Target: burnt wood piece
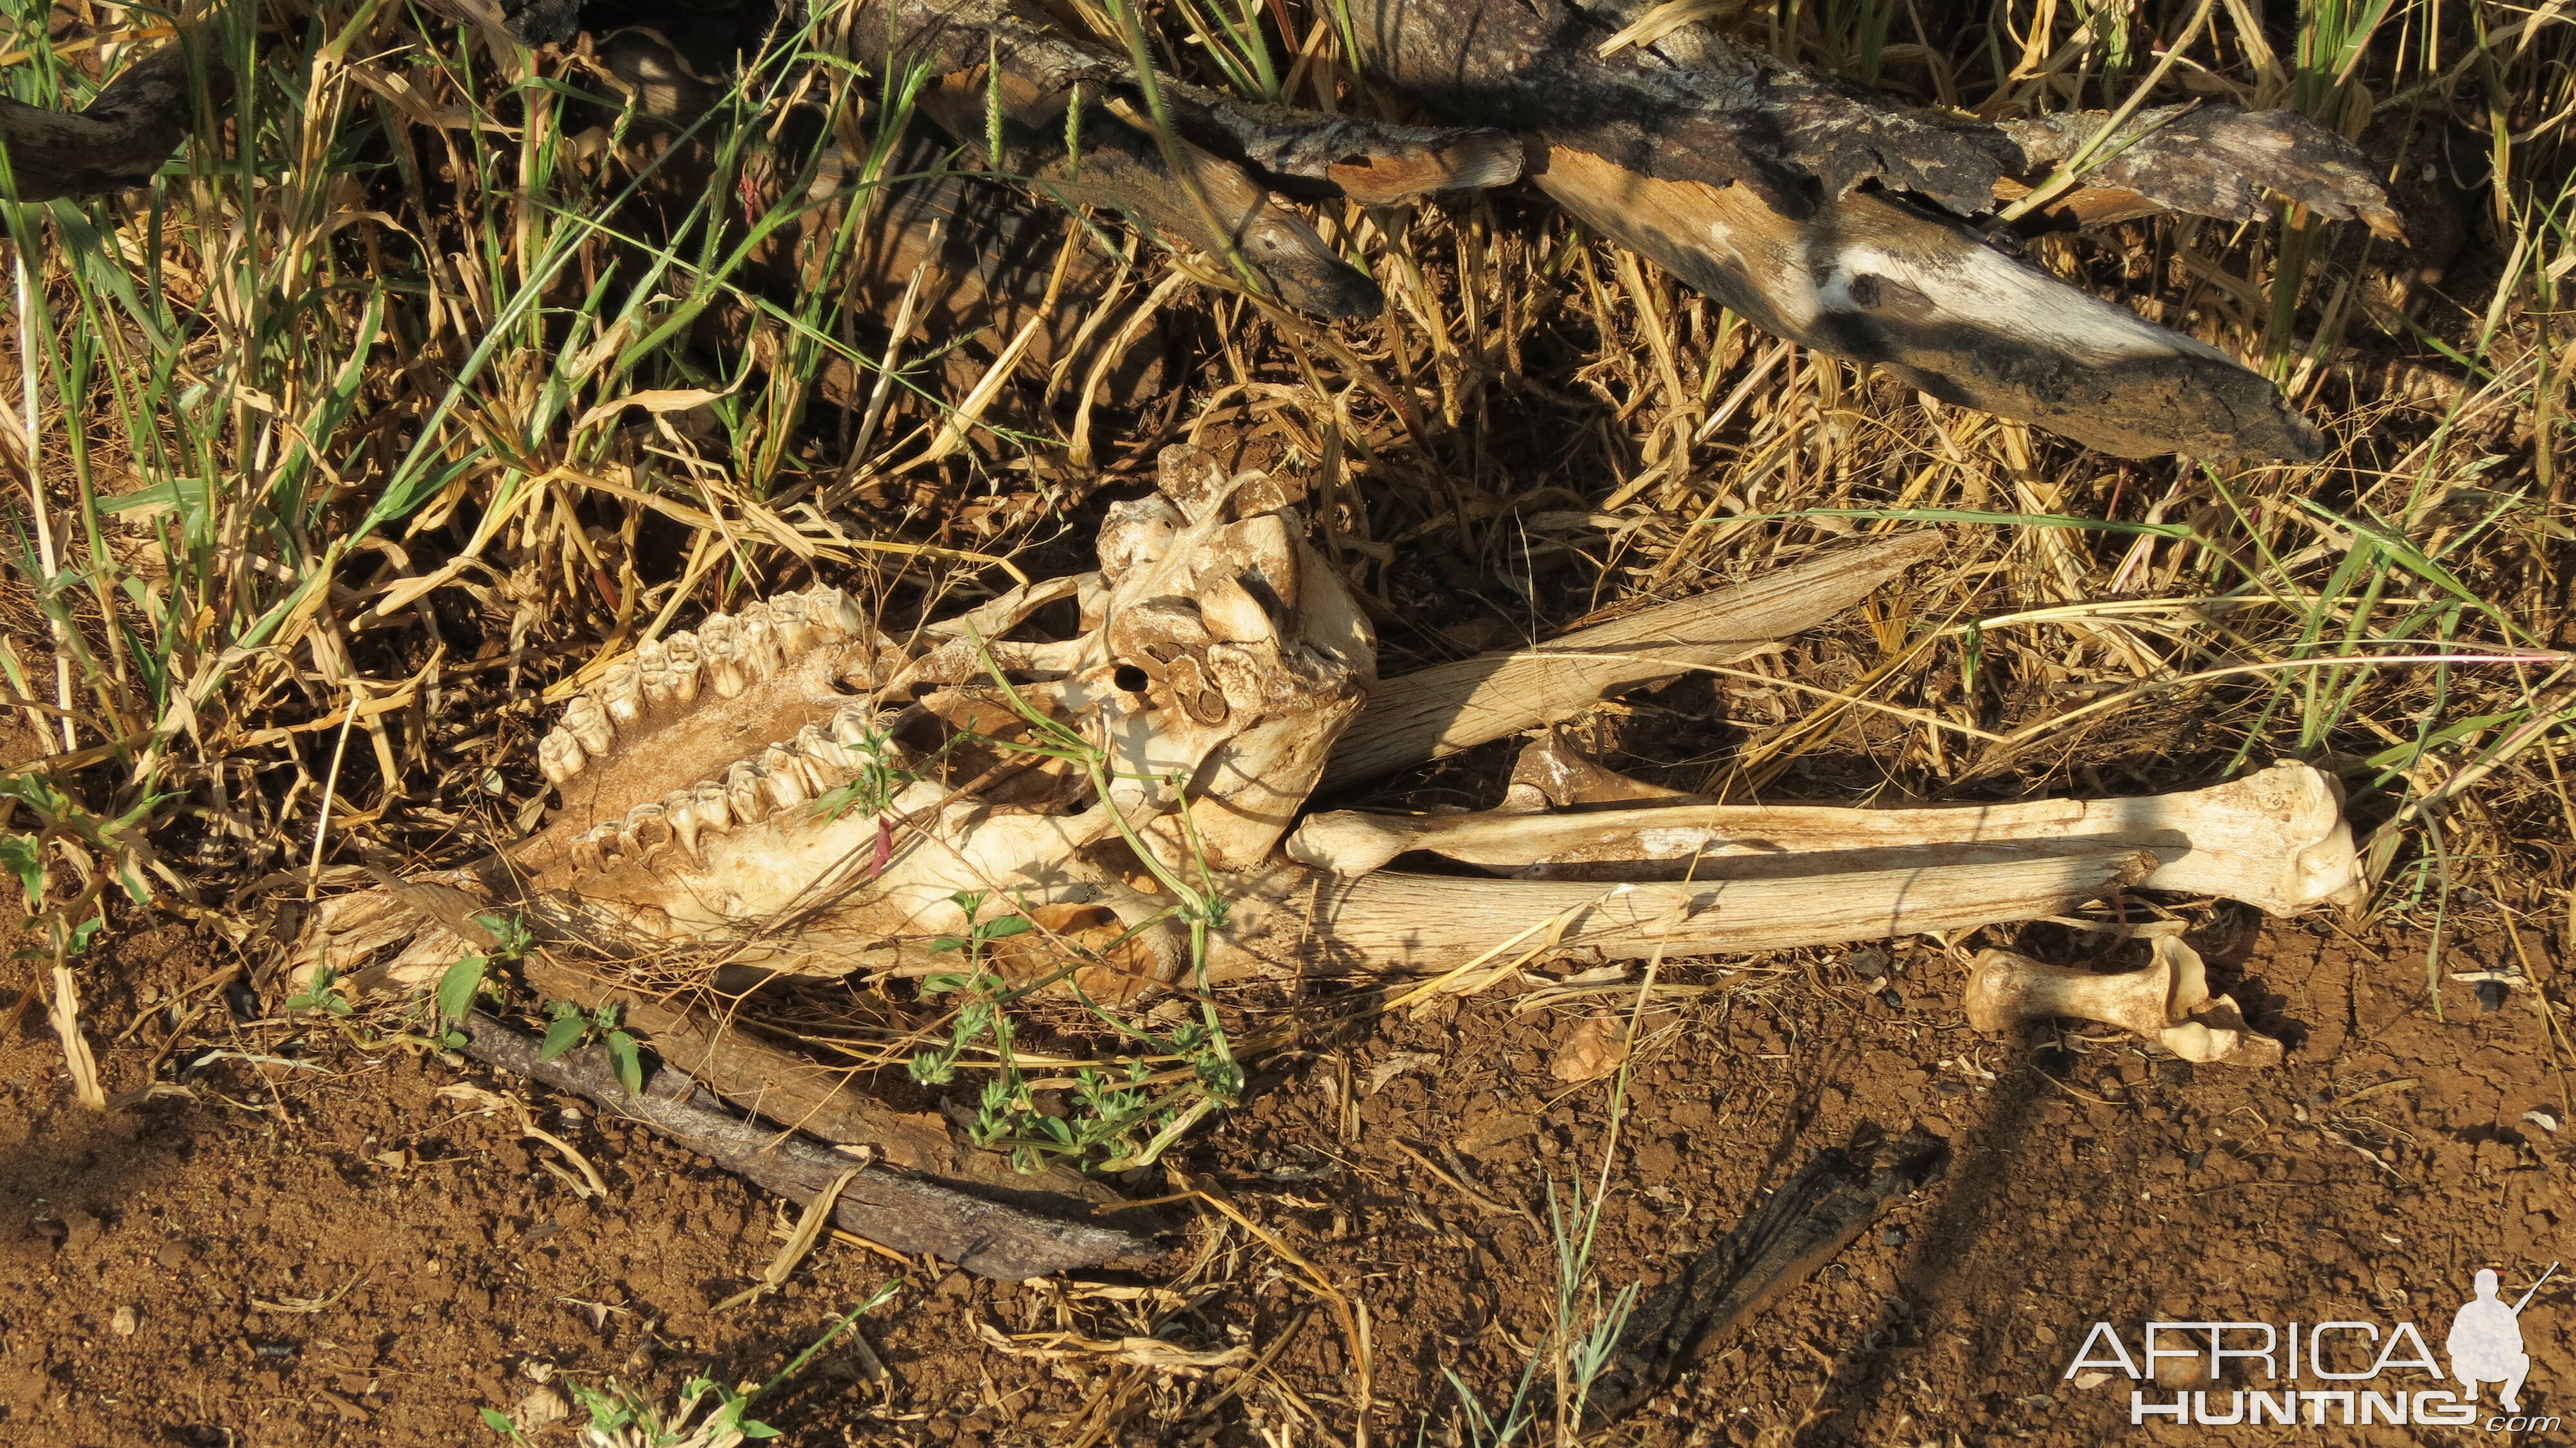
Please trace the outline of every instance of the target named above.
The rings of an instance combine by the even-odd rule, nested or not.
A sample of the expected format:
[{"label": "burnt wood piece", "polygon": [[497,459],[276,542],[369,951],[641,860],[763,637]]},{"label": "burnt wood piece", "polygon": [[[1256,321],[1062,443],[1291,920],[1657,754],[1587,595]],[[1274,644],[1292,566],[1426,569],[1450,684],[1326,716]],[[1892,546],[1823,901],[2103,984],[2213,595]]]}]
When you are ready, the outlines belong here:
[{"label": "burnt wood piece", "polygon": [[[579,1094],[800,1205],[809,1201],[855,1164],[852,1159],[791,1132],[735,1117],[714,1104],[685,1073],[665,1064],[640,1094],[627,1092],[602,1046],[580,1047],[549,1062],[538,1060],[539,1039],[478,1011],[465,1023],[466,1053],[489,1066]],[[1011,1281],[1111,1263],[1141,1264],[1162,1256],[1151,1242],[1123,1231],[1045,1216],[871,1165],[842,1189],[834,1213],[838,1226],[900,1252],[934,1254],[980,1276]]]},{"label": "burnt wood piece", "polygon": [[[1152,132],[1145,82],[1126,56],[1068,34],[1044,13],[1004,0],[879,0],[858,12],[858,51],[899,73],[916,64],[949,78],[920,104],[981,167],[1022,177],[1068,207],[1101,206],[1119,210],[1162,246],[1234,254],[1283,302],[1331,318],[1375,315],[1384,299],[1371,277],[1341,259],[1271,188],[1337,192],[1377,205],[1440,189],[1471,189],[1507,183],[1521,174],[1521,149],[1514,139],[1490,128],[1412,126],[1235,99],[1157,73],[1153,85],[1177,133],[1167,139]],[[995,106],[1003,123],[1001,154],[985,156]],[[998,84],[986,78],[987,63],[1001,72]]]},{"label": "burnt wood piece", "polygon": [[[1591,227],[1638,250],[1777,335],[1886,370],[1935,397],[2048,427],[2107,452],[2129,457],[2176,451],[2223,458],[2315,458],[2323,441],[2268,382],[2218,351],[2079,291],[2004,252],[1960,220],[2091,136],[2079,123],[1994,127],[1919,108],[1749,52],[1698,24],[1603,56],[1603,43],[1650,7],[1642,0],[1360,0],[1352,7],[1364,61],[1375,77],[1446,120],[1521,132],[1537,184]],[[2236,217],[2272,190],[2335,213],[2390,225],[2383,198],[2349,145],[2301,119],[2209,108],[2147,117],[2122,135],[2135,141],[2097,173],[2106,184],[2173,206]]]},{"label": "burnt wood piece", "polygon": [[1640,1305],[1627,1320],[1607,1369],[1593,1382],[1582,1406],[1586,1427],[1599,1427],[1636,1407],[1788,1289],[1802,1282],[1850,1243],[1887,1203],[1922,1186],[1945,1163],[1947,1143],[1914,1129],[1875,1152],[1871,1163],[1832,1147],[1816,1154],[1794,1178],[1740,1221],[1736,1228]]},{"label": "burnt wood piece", "polygon": [[[79,113],[53,111],[0,97],[0,131],[20,201],[39,202],[61,197],[105,193],[147,185],[190,131],[192,108],[187,41],[167,44],[129,65]],[[210,68],[207,80],[216,100],[229,93],[230,73],[218,65]]]},{"label": "burnt wood piece", "polygon": [[[2141,111],[2093,152],[2102,159],[2085,172],[2082,189],[2132,194],[2148,204],[2143,214],[2164,210],[2239,222],[2261,221],[2268,213],[2267,193],[2281,196],[2329,219],[2362,222],[2374,233],[2395,240],[2402,232],[2370,162],[2355,146],[2295,111],[2249,111],[2226,105],[2188,104]],[[1997,122],[1994,128],[2016,148],[2022,180],[2036,182],[2045,169],[2073,157],[2097,136],[2109,113],[2087,110]]]}]

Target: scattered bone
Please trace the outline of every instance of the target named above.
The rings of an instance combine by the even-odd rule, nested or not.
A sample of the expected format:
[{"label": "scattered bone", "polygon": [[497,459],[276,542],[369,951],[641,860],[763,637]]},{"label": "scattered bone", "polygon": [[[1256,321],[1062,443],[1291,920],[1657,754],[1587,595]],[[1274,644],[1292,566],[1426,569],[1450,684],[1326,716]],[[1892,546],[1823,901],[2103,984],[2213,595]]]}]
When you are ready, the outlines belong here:
[{"label": "scattered bone", "polygon": [[1626,1022],[1619,1016],[1596,1013],[1580,1020],[1551,1059],[1550,1072],[1557,1079],[1572,1085],[1586,1083],[1609,1075],[1625,1062],[1629,1053]]},{"label": "scattered bone", "polygon": [[[1285,845],[1290,858],[1340,874],[1367,874],[1408,851],[1424,851],[1522,878],[1655,878],[1640,861],[1678,862],[1663,874],[1698,879],[1817,874],[2036,856],[2122,845],[2153,850],[2160,863],[2146,884],[2153,888],[2223,895],[2283,916],[2360,899],[2364,885],[2335,779],[2302,763],[2286,761],[2238,780],[2196,791],[2101,801],[2060,800],[1904,809],[1867,809],[1797,805],[1716,805],[1686,795],[1630,809],[1586,809],[1557,815],[1526,809],[1536,785],[1493,812],[1404,816],[1342,811],[1310,816]],[[1568,780],[1564,759],[1530,762],[1527,750],[1514,779],[1550,773]],[[1586,762],[1583,788],[1598,793],[1619,777]]]},{"label": "scattered bone", "polygon": [[2070,1017],[2114,1025],[2152,1041],[2186,1061],[2263,1067],[2278,1066],[2284,1053],[2280,1041],[2253,1032],[2231,996],[2210,996],[2203,959],[2181,939],[2183,922],[2169,921],[2129,928],[2122,933],[2147,938],[2152,954],[2148,966],[2114,975],[2050,965],[2010,952],[1989,949],[1976,956],[1963,1003],[1972,1028],[1998,1034],[2029,1020]]}]

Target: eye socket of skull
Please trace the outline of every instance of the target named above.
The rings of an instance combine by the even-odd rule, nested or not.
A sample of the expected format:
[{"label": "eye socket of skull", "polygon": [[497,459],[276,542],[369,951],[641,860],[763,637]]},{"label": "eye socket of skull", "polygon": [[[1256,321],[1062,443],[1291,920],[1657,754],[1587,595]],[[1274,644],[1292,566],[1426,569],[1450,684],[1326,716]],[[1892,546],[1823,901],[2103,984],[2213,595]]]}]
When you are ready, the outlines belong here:
[{"label": "eye socket of skull", "polygon": [[1142,694],[1150,687],[1151,679],[1146,670],[1133,664],[1119,664],[1114,669],[1111,676],[1113,685],[1122,692]]}]

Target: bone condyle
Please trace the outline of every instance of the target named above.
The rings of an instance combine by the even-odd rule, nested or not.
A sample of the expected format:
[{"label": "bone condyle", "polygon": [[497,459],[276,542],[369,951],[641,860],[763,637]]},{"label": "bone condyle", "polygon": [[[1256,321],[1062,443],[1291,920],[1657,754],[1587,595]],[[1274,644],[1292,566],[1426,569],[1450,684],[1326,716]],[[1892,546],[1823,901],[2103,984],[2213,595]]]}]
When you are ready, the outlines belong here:
[{"label": "bone condyle", "polygon": [[2128,972],[2104,973],[2047,964],[2013,952],[1990,948],[1975,957],[1963,1003],[1972,1028],[2002,1034],[2027,1022],[2065,1017],[2117,1026],[2154,1043],[2187,1061],[2265,1067],[2281,1063],[2282,1043],[2252,1030],[2233,997],[2209,993],[2204,959],[2182,939],[2182,922],[2166,921],[2123,932],[2145,937],[2151,950],[2148,964]]}]

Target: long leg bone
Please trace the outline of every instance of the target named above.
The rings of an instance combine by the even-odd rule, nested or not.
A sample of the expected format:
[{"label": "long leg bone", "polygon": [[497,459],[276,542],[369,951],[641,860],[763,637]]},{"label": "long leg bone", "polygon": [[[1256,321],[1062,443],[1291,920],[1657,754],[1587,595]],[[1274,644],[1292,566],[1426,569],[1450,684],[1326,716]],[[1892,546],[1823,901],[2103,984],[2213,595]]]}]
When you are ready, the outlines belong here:
[{"label": "long leg bone", "polygon": [[[1818,875],[2053,854],[2067,849],[2118,846],[2152,851],[2158,866],[2141,884],[2159,889],[2223,895],[2280,915],[2360,899],[2362,879],[2334,779],[2308,766],[2287,761],[2243,779],[2196,791],[2113,800],[2057,800],[1910,809],[1861,809],[1798,805],[1726,805],[1680,800],[1625,809],[1539,814],[1511,810],[1420,817],[1335,811],[1306,819],[1285,847],[1291,858],[1336,874],[1357,875],[1378,869],[1400,854],[1419,850],[1527,879],[1621,873],[1625,878]],[[1644,861],[1667,862],[1665,871],[1635,870]]]}]

